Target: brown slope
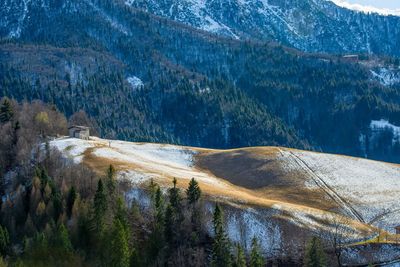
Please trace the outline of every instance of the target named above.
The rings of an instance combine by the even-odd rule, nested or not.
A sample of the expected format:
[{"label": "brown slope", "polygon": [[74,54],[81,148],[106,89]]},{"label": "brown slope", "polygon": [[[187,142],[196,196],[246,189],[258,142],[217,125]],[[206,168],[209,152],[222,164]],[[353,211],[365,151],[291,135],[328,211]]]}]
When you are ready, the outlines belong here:
[{"label": "brown slope", "polygon": [[320,209],[329,210],[337,209],[339,207],[336,203],[329,201],[326,194],[321,190],[311,190],[304,187],[304,183],[308,178],[307,173],[300,170],[287,170],[285,163],[281,158],[281,149],[276,147],[258,147],[224,151],[211,151],[202,153],[198,155],[196,164],[199,168],[209,172],[218,177],[238,186],[253,190],[264,197],[280,201],[295,203]]}]

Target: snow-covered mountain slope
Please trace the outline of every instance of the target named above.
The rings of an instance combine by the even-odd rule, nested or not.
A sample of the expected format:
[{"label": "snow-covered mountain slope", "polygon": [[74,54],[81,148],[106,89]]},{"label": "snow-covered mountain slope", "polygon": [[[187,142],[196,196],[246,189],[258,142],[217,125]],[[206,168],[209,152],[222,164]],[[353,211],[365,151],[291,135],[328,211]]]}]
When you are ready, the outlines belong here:
[{"label": "snow-covered mountain slope", "polygon": [[326,1],[331,1],[335,3],[336,5],[349,9],[366,13],[376,13],[382,15],[389,15],[400,16],[400,9],[394,9],[384,8],[374,7],[369,5],[365,5],[354,3],[349,3],[348,1],[344,0],[328,0]]},{"label": "snow-covered mountain slope", "polygon": [[400,17],[392,16],[385,16],[374,13],[369,14],[352,10],[335,5],[333,2],[324,0],[219,0],[162,0],[125,0],[127,5],[145,10],[151,13],[169,18],[204,30],[234,38],[255,38],[265,40],[274,40],[307,51],[319,51],[339,53],[360,52],[383,54],[400,55]]},{"label": "snow-covered mountain slope", "polygon": [[[245,39],[250,38],[262,40],[275,41],[298,48],[305,51],[318,51],[337,53],[369,53],[393,55],[400,56],[400,16],[394,16],[389,14],[367,13],[363,11],[351,10],[340,1],[335,2],[324,0],[161,0],[116,0],[114,1],[183,23],[203,30],[237,39]],[[20,38],[25,30],[41,26],[36,17],[48,18],[56,16],[63,11],[73,14],[76,10],[89,8],[102,15],[104,21],[108,23],[116,30],[127,36],[133,35],[131,31],[114,16],[110,16],[106,11],[97,8],[98,2],[90,0],[74,1],[66,0],[58,1],[42,0],[38,1],[24,0],[8,0],[0,2],[0,37],[5,38]],[[62,22],[58,22],[53,26],[57,27]]]},{"label": "snow-covered mountain slope", "polygon": [[375,225],[391,231],[400,218],[400,202],[398,198],[400,191],[400,166],[361,159],[274,147],[249,148],[230,150],[214,150],[168,145],[114,141],[93,138],[89,141],[67,138],[62,138],[51,141],[51,146],[61,151],[65,156],[77,162],[81,161],[97,170],[105,170],[109,164],[116,165],[120,179],[124,179],[139,187],[146,184],[152,179],[164,186],[169,186],[173,177],[177,178],[179,185],[185,188],[191,178],[196,178],[207,196],[242,207],[272,210],[275,215],[300,227],[311,229],[329,229],[329,222],[335,219],[342,221],[347,218],[346,223],[358,230],[354,237],[360,238],[372,233]]}]

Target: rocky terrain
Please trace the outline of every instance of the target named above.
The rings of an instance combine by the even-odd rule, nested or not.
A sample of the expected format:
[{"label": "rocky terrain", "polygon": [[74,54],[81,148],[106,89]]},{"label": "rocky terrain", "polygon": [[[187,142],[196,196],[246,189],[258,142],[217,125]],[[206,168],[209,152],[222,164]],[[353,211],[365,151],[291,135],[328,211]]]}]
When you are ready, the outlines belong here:
[{"label": "rocky terrain", "polygon": [[343,8],[330,1],[322,0],[309,0],[305,1],[291,0],[265,0],[249,1],[245,0],[237,1],[186,0],[182,1],[170,0],[158,1],[126,0],[127,5],[146,10],[151,13],[172,19],[213,33],[238,39],[248,39],[273,40],[305,51],[339,53],[361,53],[395,55],[399,56],[399,29],[400,17],[389,15],[385,16],[375,13],[369,14]]}]

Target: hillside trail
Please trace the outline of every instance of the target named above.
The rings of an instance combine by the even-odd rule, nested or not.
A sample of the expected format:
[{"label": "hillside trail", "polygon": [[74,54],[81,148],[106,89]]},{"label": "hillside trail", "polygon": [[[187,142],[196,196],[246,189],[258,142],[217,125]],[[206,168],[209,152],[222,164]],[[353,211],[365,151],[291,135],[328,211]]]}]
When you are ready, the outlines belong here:
[{"label": "hillside trail", "polygon": [[292,151],[288,151],[290,155],[296,164],[305,171],[320,189],[321,189],[334,201],[345,211],[352,217],[365,224],[365,221],[361,214],[345,199],[339,194],[330,186],[324,181],[324,177],[322,177],[315,172],[306,162],[294,153]]}]

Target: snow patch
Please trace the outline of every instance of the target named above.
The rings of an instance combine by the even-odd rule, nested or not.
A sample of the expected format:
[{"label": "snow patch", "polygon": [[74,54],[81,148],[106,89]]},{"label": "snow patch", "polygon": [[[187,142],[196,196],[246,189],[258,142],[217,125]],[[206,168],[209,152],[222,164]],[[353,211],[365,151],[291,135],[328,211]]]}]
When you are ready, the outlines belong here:
[{"label": "snow patch", "polygon": [[398,70],[385,68],[383,67],[376,70],[372,70],[370,71],[373,77],[383,85],[386,86],[391,86],[396,84],[400,84],[400,71]]},{"label": "snow patch", "polygon": [[134,90],[142,88],[144,86],[144,82],[143,84],[142,80],[135,76],[131,76],[127,78],[127,82],[132,86],[130,87]]},{"label": "snow patch", "polygon": [[91,143],[87,141],[79,139],[73,138],[62,138],[60,139],[56,139],[50,142],[50,147],[58,150],[63,153],[64,156],[72,160],[76,163],[81,163],[83,159],[84,155],[84,152],[89,148],[95,146]]},{"label": "snow patch", "polygon": [[77,163],[82,162],[84,153],[87,149],[91,148],[91,155],[119,163],[126,167],[127,171],[120,173],[121,178],[127,179],[135,184],[141,184],[152,178],[157,178],[164,179],[174,177],[189,180],[193,177],[200,182],[216,187],[222,188],[226,188],[227,184],[223,181],[211,175],[196,168],[194,162],[194,156],[198,153],[194,150],[178,146],[160,144],[138,143],[108,140],[91,137],[90,141],[72,138],[63,138],[55,139],[50,143],[51,147],[57,148],[61,152],[68,158],[72,159]]},{"label": "snow patch", "polygon": [[272,256],[273,252],[279,250],[282,244],[281,239],[281,232],[279,226],[272,223],[266,214],[261,214],[257,211],[251,208],[248,208],[239,212],[232,212],[227,214],[227,233],[231,241],[242,244],[244,243],[244,247],[248,249],[251,245],[252,240],[255,236],[260,243],[262,250]]},{"label": "snow patch", "polygon": [[348,3],[347,1],[343,0],[329,0],[338,6],[352,10],[369,14],[370,13],[376,13],[380,15],[381,15],[390,16],[388,15],[400,16],[400,9],[395,9],[377,8],[372,6],[357,4]]},{"label": "snow patch", "polygon": [[127,203],[131,204],[134,201],[139,204],[139,206],[147,208],[150,208],[151,206],[151,200],[149,194],[143,190],[139,188],[132,188],[130,191],[125,194],[125,197],[127,201]]},{"label": "snow patch", "polygon": [[392,131],[393,135],[393,142],[394,142],[400,139],[400,127],[390,123],[389,121],[382,119],[380,120],[372,120],[370,124],[370,127],[372,131],[377,131],[388,130]]},{"label": "snow patch", "polygon": [[190,168],[193,164],[193,153],[184,149],[180,149],[174,146],[154,144],[141,144],[116,141],[111,141],[111,147],[107,147],[99,148],[94,151],[94,155],[105,158],[110,158],[127,162],[136,163],[139,161],[146,162],[151,162],[155,164],[160,164],[181,169]]},{"label": "snow patch", "polygon": [[152,177],[143,173],[131,170],[126,170],[118,173],[119,178],[130,182],[134,185],[142,185],[151,180]]},{"label": "snow patch", "polygon": [[204,87],[206,88],[200,88],[199,91],[200,94],[206,94],[211,92],[211,89],[208,87]]},{"label": "snow patch", "polygon": [[[333,155],[302,151],[292,151],[293,154],[300,158],[315,175],[340,199],[345,199],[346,205],[350,207],[358,213],[367,222],[375,223],[378,221],[389,230],[393,230],[395,225],[400,221],[400,215],[398,195],[400,194],[400,181],[399,176],[400,170],[400,166],[387,164],[380,162],[342,156]],[[319,188],[319,185],[310,180],[305,182],[305,186],[311,189]],[[387,125],[379,121],[378,125]]]}]

